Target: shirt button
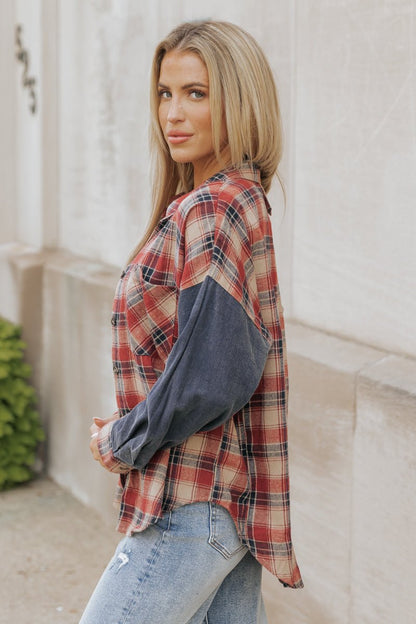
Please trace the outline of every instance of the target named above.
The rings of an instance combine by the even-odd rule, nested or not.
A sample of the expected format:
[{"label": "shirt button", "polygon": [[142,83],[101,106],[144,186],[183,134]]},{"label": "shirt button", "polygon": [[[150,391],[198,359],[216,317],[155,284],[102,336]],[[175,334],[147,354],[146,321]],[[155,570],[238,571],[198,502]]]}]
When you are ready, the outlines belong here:
[{"label": "shirt button", "polygon": [[113,316],[112,316],[111,320],[111,324],[114,326],[118,325],[117,324],[117,319],[115,315]]},{"label": "shirt button", "polygon": [[120,278],[122,278],[126,275],[126,271],[124,269],[121,274]]},{"label": "shirt button", "polygon": [[121,369],[116,365],[113,365],[113,370],[114,374],[119,375],[121,373]]}]

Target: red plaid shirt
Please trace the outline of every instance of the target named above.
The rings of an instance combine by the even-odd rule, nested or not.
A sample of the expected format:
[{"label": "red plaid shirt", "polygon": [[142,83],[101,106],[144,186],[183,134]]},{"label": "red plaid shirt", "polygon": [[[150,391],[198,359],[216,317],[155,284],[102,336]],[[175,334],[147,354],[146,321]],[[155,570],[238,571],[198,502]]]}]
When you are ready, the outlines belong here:
[{"label": "red plaid shirt", "polygon": [[261,185],[259,170],[247,162],[239,169],[231,168],[216,174],[196,189],[175,199],[170,205],[151,238],[122,275],[117,288],[113,308],[113,366],[120,419],[105,426],[98,435],[98,445],[104,464],[111,471],[120,473],[119,501],[120,507],[119,531],[128,534],[141,531],[173,508],[199,501],[211,501],[225,507],[233,518],[242,541],[259,561],[287,586],[303,587],[291,542],[286,418],[288,385],[284,325],[277,278],[268,203]]}]

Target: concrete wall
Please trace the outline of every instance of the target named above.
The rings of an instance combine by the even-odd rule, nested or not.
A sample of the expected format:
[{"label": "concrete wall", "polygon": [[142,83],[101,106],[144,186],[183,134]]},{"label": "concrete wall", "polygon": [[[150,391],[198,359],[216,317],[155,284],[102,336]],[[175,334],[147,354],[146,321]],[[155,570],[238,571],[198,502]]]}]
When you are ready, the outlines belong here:
[{"label": "concrete wall", "polygon": [[416,2],[412,0],[380,2],[376,0],[335,0],[323,2],[297,2],[296,35],[296,110],[294,160],[295,190],[293,256],[293,316],[308,324],[388,350],[416,356],[416,298],[413,293],[416,282],[416,255],[413,248],[416,235],[415,199],[416,195],[416,63],[414,52],[416,16]]},{"label": "concrete wall", "polygon": [[[111,502],[115,479],[89,459],[88,428],[93,415],[109,416],[114,408],[110,345],[111,302],[119,271],[148,217],[147,89],[150,58],[156,42],[179,20],[201,17],[227,18],[247,28],[262,44],[277,76],[285,124],[286,150],[282,169],[288,193],[286,212],[277,184],[271,193],[280,278],[287,319],[291,382],[290,439],[294,542],[306,585],[302,592],[287,591],[267,573],[263,584],[271,623],[304,624],[411,624],[416,610],[411,584],[415,574],[415,481],[416,346],[414,286],[416,282],[414,194],[416,161],[415,94],[415,0],[380,2],[374,0],[262,1],[203,2],[110,0],[4,0],[0,4],[0,81],[4,86],[0,108],[0,283],[1,287],[0,314],[22,323],[48,438],[46,453],[49,474],[83,500],[113,520]],[[28,93],[21,86],[21,67],[14,58],[14,24],[23,24],[22,40],[30,53],[30,73],[37,78],[38,111],[30,114]]]},{"label": "concrete wall", "polygon": [[9,0],[0,5],[0,77],[2,88],[0,127],[2,140],[0,142],[0,169],[1,211],[0,243],[3,243],[16,240],[17,233],[16,228],[16,182],[17,168],[16,145],[16,64],[14,56],[14,27],[15,19],[13,3]]}]

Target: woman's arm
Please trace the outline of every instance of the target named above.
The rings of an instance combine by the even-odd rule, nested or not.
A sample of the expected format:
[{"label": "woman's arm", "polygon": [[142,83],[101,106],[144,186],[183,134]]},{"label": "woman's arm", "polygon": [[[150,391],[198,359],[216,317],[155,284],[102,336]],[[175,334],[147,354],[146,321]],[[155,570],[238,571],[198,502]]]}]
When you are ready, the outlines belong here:
[{"label": "woman's arm", "polygon": [[183,291],[179,303],[179,324],[182,329],[169,357],[164,371],[145,400],[137,405],[125,417],[113,423],[110,439],[113,454],[116,459],[135,468],[141,468],[145,466],[157,450],[179,444],[197,431],[212,429],[222,424],[248,402],[260,382],[269,349],[269,344],[236,300],[208,276],[202,284]]}]

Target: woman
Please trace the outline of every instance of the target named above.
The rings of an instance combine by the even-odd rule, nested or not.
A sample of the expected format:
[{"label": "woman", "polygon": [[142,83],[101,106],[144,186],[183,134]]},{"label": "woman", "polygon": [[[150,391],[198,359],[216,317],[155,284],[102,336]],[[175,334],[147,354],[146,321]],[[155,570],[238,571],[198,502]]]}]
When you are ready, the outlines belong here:
[{"label": "woman", "polygon": [[273,77],[263,53],[251,36],[230,23],[207,21],[180,25],[156,49],[152,68],[152,145],[155,158],[153,211],[149,226],[118,283],[113,310],[113,366],[118,406],[117,416],[107,420],[94,419],[90,446],[94,457],[109,471],[120,473],[120,532],[127,534],[103,575],[81,620],[82,624],[128,623],[142,624],[253,623],[266,621],[260,591],[262,564],[289,587],[303,586],[290,541],[286,414],[287,377],[284,329],[277,279],[267,196],[281,156],[280,116]]}]

